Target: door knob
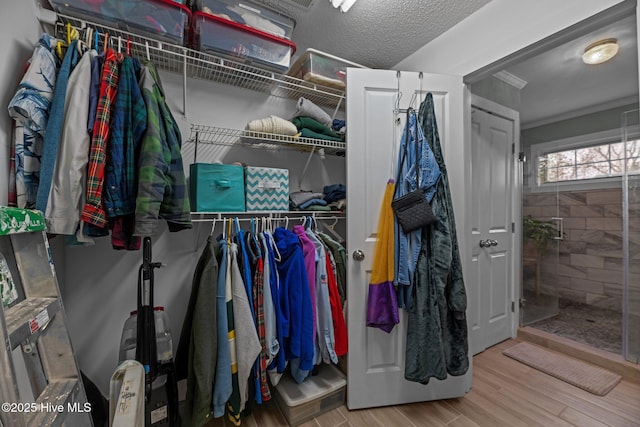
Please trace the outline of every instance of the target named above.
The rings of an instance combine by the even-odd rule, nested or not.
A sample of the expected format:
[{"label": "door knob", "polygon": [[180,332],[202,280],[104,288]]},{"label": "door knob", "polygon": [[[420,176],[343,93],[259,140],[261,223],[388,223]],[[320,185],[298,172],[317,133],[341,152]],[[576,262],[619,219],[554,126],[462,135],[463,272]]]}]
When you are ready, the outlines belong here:
[{"label": "door knob", "polygon": [[365,258],[365,253],[361,250],[357,249],[359,250],[355,250],[352,255],[354,260],[359,261],[363,261]]},{"label": "door knob", "polygon": [[490,244],[489,240],[480,240],[479,242],[479,246],[482,248],[490,247],[491,246],[491,242]]},{"label": "door knob", "polygon": [[494,247],[498,245],[498,244],[497,240],[494,240],[493,239],[489,240],[489,242],[490,246],[494,246]]}]

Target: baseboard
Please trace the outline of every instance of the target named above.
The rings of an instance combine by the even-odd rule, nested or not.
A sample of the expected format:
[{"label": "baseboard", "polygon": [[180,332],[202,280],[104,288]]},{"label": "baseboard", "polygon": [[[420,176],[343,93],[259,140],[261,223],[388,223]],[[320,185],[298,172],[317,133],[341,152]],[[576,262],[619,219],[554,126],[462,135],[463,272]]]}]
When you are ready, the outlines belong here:
[{"label": "baseboard", "polygon": [[593,364],[605,368],[622,376],[624,380],[640,384],[640,365],[626,361],[622,356],[617,355],[582,344],[563,337],[529,327],[522,327],[518,329],[518,340],[530,342],[562,353]]}]

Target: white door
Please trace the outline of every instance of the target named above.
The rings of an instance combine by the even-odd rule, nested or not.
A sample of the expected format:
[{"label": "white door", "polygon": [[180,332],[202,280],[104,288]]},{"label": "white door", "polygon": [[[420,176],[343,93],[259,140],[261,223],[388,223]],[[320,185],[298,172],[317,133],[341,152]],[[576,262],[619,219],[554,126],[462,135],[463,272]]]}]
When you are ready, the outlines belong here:
[{"label": "white door", "polygon": [[470,271],[466,278],[467,289],[472,293],[469,300],[477,304],[469,307],[468,312],[470,343],[470,351],[475,354],[512,336],[512,328],[515,317],[513,311],[514,273],[512,247],[513,242],[512,193],[514,178],[513,166],[514,162],[514,121],[473,107],[471,115],[472,130],[470,203],[468,244],[470,249]]},{"label": "white door", "polygon": [[[348,393],[347,402],[349,409],[381,406],[462,396],[471,386],[471,368],[466,375],[440,381],[432,379],[427,386],[405,380],[404,375],[407,316],[401,312],[400,322],[389,335],[378,329],[366,327],[366,307],[368,286],[376,239],[378,215],[386,183],[395,171],[398,147],[404,124],[404,114],[394,115],[399,85],[401,94],[400,108],[407,108],[413,94],[417,95],[415,109],[428,91],[433,93],[437,121],[445,158],[461,154],[464,142],[464,111],[462,78],[427,74],[420,79],[418,73],[402,72],[399,79],[396,71],[349,69],[347,76],[347,171],[349,215],[347,221],[347,237],[349,255],[347,312],[349,340],[348,371]],[[463,182],[464,171],[450,171],[451,187]],[[362,261],[353,260],[352,253],[359,249],[366,255]],[[464,223],[464,214],[456,212],[456,219]]]}]

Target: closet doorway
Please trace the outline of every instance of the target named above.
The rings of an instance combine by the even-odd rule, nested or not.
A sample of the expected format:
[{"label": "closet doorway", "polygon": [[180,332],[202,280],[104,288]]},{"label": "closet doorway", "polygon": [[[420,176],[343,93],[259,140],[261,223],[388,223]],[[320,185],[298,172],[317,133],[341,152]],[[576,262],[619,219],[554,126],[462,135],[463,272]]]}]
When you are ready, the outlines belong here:
[{"label": "closet doorway", "polygon": [[470,204],[468,248],[471,267],[465,281],[470,296],[469,300],[477,305],[468,307],[470,351],[475,355],[491,346],[510,338],[514,332],[513,328],[515,280],[513,245],[516,219],[518,215],[513,203],[518,187],[514,181],[519,128],[519,117],[517,112],[481,97],[472,95],[471,122],[471,161],[473,166],[470,173]]},{"label": "closet doorway", "polygon": [[[625,113],[638,108],[638,52],[635,3],[632,8],[627,4],[593,17],[489,67],[492,74],[483,80],[495,79],[496,73],[518,77],[526,84],[511,100],[517,103],[522,123],[521,144],[522,213],[520,251],[521,325],[535,328],[633,359],[625,349],[633,346],[627,335],[634,328],[624,327],[630,316],[628,302],[634,300],[628,285],[638,269],[630,257],[625,283],[623,247],[627,244],[632,250],[635,246],[623,228],[623,165],[637,156],[622,139],[621,123]],[[582,64],[581,56],[588,44],[604,38],[617,38],[620,49],[617,56],[602,65]],[[530,241],[536,231],[545,235],[538,251]]]}]

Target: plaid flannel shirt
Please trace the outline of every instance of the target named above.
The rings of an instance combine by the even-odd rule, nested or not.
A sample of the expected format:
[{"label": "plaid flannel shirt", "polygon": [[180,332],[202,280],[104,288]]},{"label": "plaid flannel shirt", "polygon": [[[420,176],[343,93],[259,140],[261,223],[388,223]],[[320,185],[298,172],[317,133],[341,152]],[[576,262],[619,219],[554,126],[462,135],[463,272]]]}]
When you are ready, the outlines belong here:
[{"label": "plaid flannel shirt", "polygon": [[103,202],[108,218],[112,218],[134,213],[136,200],[137,186],[137,161],[136,154],[147,124],[147,116],[146,107],[137,80],[137,75],[140,70],[140,65],[137,59],[130,57],[125,57],[122,62],[119,73],[117,94],[115,100],[115,106],[111,121],[111,134],[108,144],[108,156],[106,162]]},{"label": "plaid flannel shirt", "polygon": [[102,197],[107,146],[109,136],[112,107],[117,93],[118,81],[118,64],[122,59],[122,55],[115,53],[112,49],[108,49],[106,53],[102,72],[100,94],[93,130],[88,166],[86,203],[83,209],[81,219],[86,222],[101,228],[107,225],[106,216],[102,203]]},{"label": "plaid flannel shirt", "polygon": [[146,236],[153,234],[159,218],[166,219],[170,232],[191,228],[190,208],[181,153],[181,135],[178,126],[165,101],[164,94],[155,66],[150,62],[146,62],[142,69],[139,83],[147,109],[147,129],[141,144],[135,218],[135,235]]}]

